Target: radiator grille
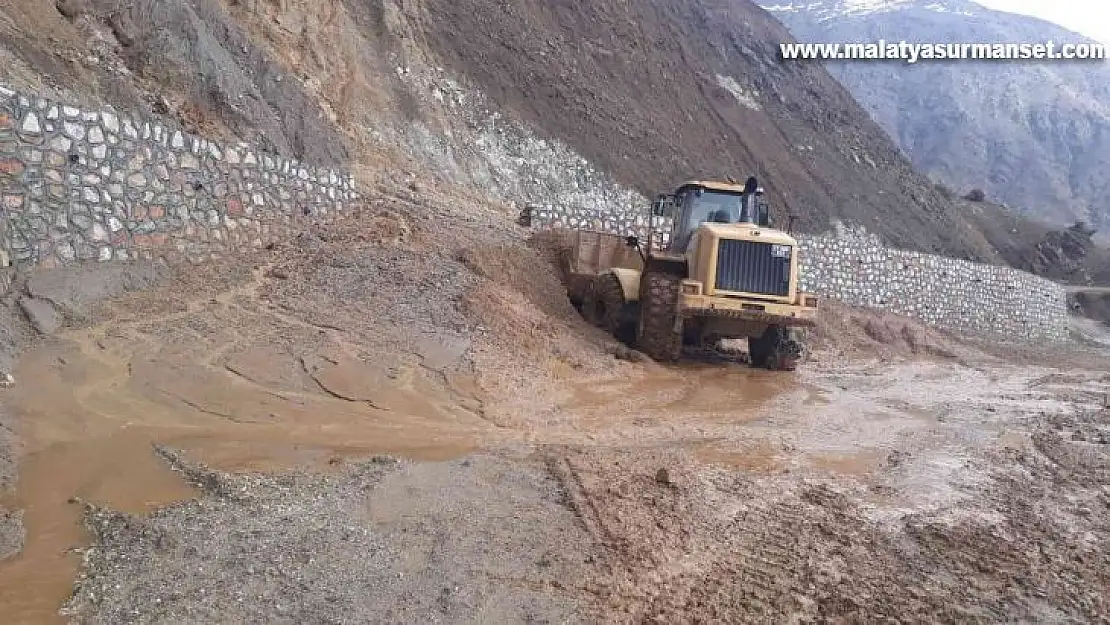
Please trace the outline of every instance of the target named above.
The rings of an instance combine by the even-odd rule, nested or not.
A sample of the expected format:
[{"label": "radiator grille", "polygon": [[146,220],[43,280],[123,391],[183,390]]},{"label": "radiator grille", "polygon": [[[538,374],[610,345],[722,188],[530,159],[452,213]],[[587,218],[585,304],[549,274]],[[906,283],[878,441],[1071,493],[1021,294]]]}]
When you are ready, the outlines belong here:
[{"label": "radiator grille", "polygon": [[[773,245],[769,243],[735,240],[719,240],[716,288],[720,290],[763,294],[774,296],[787,296],[789,292],[789,283],[791,259],[790,255],[797,252],[793,247]],[[774,250],[782,252],[784,247],[788,254],[775,256]]]}]

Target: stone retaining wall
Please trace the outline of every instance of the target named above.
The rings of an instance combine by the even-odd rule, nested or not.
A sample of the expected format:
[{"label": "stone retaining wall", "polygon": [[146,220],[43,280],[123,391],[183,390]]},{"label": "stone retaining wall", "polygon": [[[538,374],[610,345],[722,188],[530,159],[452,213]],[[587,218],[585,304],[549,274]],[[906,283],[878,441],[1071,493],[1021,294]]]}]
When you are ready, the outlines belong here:
[{"label": "stone retaining wall", "polygon": [[669,227],[665,217],[651,217],[654,229],[649,228],[648,200],[644,200],[643,210],[614,211],[610,212],[599,208],[538,206],[532,205],[526,207],[521,217],[523,222],[530,226],[540,228],[559,228],[580,229],[614,233],[623,236],[634,235],[644,239],[650,234],[654,234],[657,244],[664,244],[669,241]]},{"label": "stone retaining wall", "polygon": [[1055,282],[1009,267],[984,264],[884,247],[877,237],[863,232],[841,229],[821,236],[799,236],[803,289],[853,305],[877,308],[917,318],[936,326],[973,334],[994,334],[1014,338],[1065,340],[1070,336],[1066,289]]},{"label": "stone retaining wall", "polygon": [[194,136],[159,121],[126,116],[111,110],[92,111],[20,94],[0,86],[0,234],[4,260],[17,265],[55,266],[80,262],[162,257],[202,261],[239,248],[258,247],[287,234],[297,221],[327,220],[347,214],[358,196],[351,176],[267,154],[243,144],[231,146]]},{"label": "stone retaining wall", "polygon": [[[229,146],[188,134],[159,121],[125,116],[111,110],[93,111],[19,94],[0,86],[0,253],[2,264],[53,266],[82,262],[162,257],[202,261],[236,249],[258,247],[287,235],[298,222],[328,220],[348,214],[359,197],[351,176],[267,154],[243,144]],[[1068,334],[1067,294],[1061,286],[1017,270],[886,248],[868,234],[841,229],[821,236],[799,236],[803,287],[822,296],[905,314],[957,331],[1064,340]],[[608,193],[603,201],[578,202],[575,209],[549,205],[530,207],[528,218],[533,227],[577,227],[644,236],[648,231],[647,206],[615,207]]]},{"label": "stone retaining wall", "polygon": [[[1061,285],[1016,269],[888,248],[875,236],[838,225],[833,231],[820,235],[796,235],[800,245],[801,281],[803,290],[852,305],[881,309],[917,318],[933,325],[965,334],[988,334],[1035,340],[1065,340],[1070,335],[1066,291]],[[535,228],[584,228],[619,234],[644,236],[647,229],[647,207],[606,215],[585,213],[574,209],[561,210],[546,207],[531,210],[524,220]]]}]

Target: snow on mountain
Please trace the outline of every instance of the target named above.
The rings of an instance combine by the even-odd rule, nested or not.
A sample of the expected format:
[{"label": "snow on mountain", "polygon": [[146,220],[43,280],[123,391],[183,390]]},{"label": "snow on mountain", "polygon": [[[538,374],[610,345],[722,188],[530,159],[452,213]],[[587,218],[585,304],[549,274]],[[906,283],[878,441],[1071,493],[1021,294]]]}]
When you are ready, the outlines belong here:
[{"label": "snow on mountain", "polygon": [[764,9],[773,13],[806,13],[818,22],[835,19],[871,16],[877,14],[898,11],[917,10],[973,16],[980,7],[974,3],[963,0],[810,0],[806,1],[762,3]]},{"label": "snow on mountain", "polygon": [[[1065,224],[1080,219],[1105,230],[1110,224],[1110,139],[1110,61],[1046,61],[1017,59],[1006,62],[975,60],[936,63],[828,62],[824,65],[845,86],[921,170],[961,192],[974,189],[1038,217]],[[989,9],[968,0],[758,0],[771,15],[786,25],[797,41],[819,43],[893,41],[932,43],[1088,43],[1090,39],[1039,18]]]}]

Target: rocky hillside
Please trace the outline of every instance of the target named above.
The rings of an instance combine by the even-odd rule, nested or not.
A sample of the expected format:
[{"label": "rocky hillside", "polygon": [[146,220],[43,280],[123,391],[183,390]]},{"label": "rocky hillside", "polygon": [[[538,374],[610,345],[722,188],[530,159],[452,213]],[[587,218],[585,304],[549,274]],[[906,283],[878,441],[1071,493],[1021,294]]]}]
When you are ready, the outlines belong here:
[{"label": "rocky hillside", "polygon": [[[1110,66],[1102,61],[962,61],[957,63],[921,61],[911,67],[899,62],[831,62],[826,65],[895,140],[920,169],[963,193],[981,188],[990,198],[1066,226],[1080,219],[1100,227],[1110,226],[1110,187],[1104,174],[1110,162]],[[1036,18],[989,10],[967,0],[890,0],[879,2],[859,0],[760,0],[761,4],[786,25],[799,40],[810,42],[868,42],[880,39],[925,43],[1026,42],[1079,43],[1091,40]]]},{"label": "rocky hillside", "polygon": [[483,90],[551,137],[563,139],[628,185],[646,194],[690,176],[741,176],[754,171],[762,176],[776,204],[801,215],[803,229],[822,229],[832,217],[859,222],[899,245],[980,258],[991,258],[990,246],[923,177],[915,173],[878,126],[823,69],[810,65],[778,62],[778,43],[789,36],[782,26],[748,0],[656,1],[631,3],[564,2],[555,7],[538,0],[514,3],[507,19],[490,19],[487,0],[429,0],[426,4],[438,18],[428,22],[430,44],[454,71],[472,77]]},{"label": "rocky hillside", "polygon": [[111,0],[0,0],[0,78],[14,86],[167,115],[205,133],[265,143],[281,154],[329,165],[344,164],[417,184],[457,183],[504,201],[507,211],[525,202],[572,202],[602,207],[637,202],[688,177],[760,175],[779,210],[799,214],[801,230],[824,230],[832,218],[860,223],[896,245],[972,259],[999,260],[999,242],[988,240],[979,217],[955,203],[915,170],[851,94],[818,65],[777,61],[777,45],[790,36],[775,19],[748,0],[650,0],[634,3],[523,0],[507,5],[489,0],[137,0],[124,4]]}]

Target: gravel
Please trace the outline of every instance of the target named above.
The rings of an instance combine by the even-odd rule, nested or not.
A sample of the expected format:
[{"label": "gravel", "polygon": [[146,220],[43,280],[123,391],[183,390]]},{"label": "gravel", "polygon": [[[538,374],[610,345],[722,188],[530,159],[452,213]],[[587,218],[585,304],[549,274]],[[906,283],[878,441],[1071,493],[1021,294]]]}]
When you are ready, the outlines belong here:
[{"label": "gravel", "polygon": [[96,545],[85,554],[86,573],[65,611],[89,623],[239,622],[244,623],[513,622],[546,623],[577,621],[575,602],[558,592],[559,580],[574,576],[588,554],[589,539],[573,523],[573,513],[562,503],[559,486],[541,467],[490,455],[446,463],[411,464],[384,457],[353,463],[330,475],[227,475],[185,462],[171,450],[158,450],[202,491],[199,499],[164,508],[144,520],[89,506],[86,521]]}]

